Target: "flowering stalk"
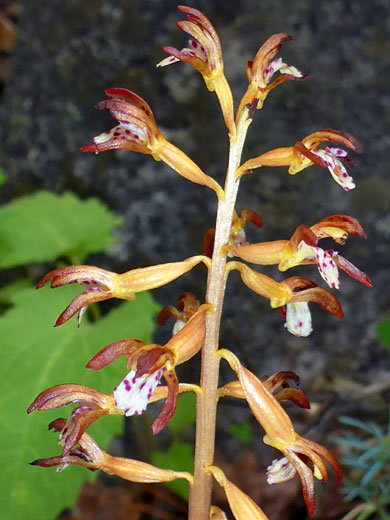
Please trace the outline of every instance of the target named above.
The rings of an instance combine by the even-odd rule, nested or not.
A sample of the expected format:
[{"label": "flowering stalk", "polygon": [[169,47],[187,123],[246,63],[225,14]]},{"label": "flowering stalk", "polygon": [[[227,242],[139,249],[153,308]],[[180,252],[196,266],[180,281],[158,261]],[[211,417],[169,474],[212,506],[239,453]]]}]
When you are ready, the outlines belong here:
[{"label": "flowering stalk", "polygon": [[[267,515],[214,464],[216,413],[218,400],[224,396],[246,400],[251,411],[264,430],[263,442],[281,452],[284,457],[274,460],[267,470],[267,483],[274,484],[299,476],[307,509],[312,514],[315,509],[315,477],[325,483],[328,477],[327,464],[332,468],[340,485],[342,474],[336,459],[327,449],[297,433],[290,418],[280,403],[289,400],[305,410],[311,406],[304,391],[289,387],[287,380],[298,382],[300,378],[293,372],[276,372],[273,376],[260,379],[244,367],[234,353],[219,347],[219,332],[227,278],[230,271],[237,270],[243,283],[256,294],[268,299],[272,309],[279,309],[289,333],[306,338],[313,331],[308,303],[316,303],[331,315],[342,318],[344,313],[335,295],[304,276],[293,276],[277,281],[239,261],[226,259],[234,256],[257,266],[277,265],[280,271],[315,263],[322,278],[332,290],[340,288],[339,269],[370,288],[371,282],[367,275],[333,250],[324,251],[317,243],[324,238],[331,238],[341,246],[350,235],[366,237],[357,219],[341,214],[327,217],[312,225],[300,224],[289,239],[248,244],[244,229],[247,221],[262,227],[262,218],[252,210],[242,209],[240,218],[234,209],[241,177],[257,167],[289,166],[288,172],[293,175],[313,165],[327,168],[335,181],[347,192],[356,186],[342,164],[351,163],[345,150],[323,145],[328,140],[356,152],[360,151],[356,138],[334,129],[314,132],[294,145],[266,152],[241,164],[241,156],[247,132],[256,111],[261,109],[270,91],[287,80],[307,79],[299,70],[275,57],[284,42],[292,38],[283,33],[270,36],[247,67],[248,87],[234,116],[232,92],[224,74],[224,66],[219,38],[210,21],[198,10],[185,6],[178,6],[187,19],[178,23],[179,28],[194,38],[181,50],[165,46],[168,56],[157,65],[161,67],[180,61],[189,64],[202,75],[208,90],[216,94],[228,132],[230,148],[224,189],[193,162],[186,154],[164,138],[157,126],[149,105],[138,95],[126,89],[106,89],[108,99],[99,103],[96,108],[107,110],[120,124],[93,139],[82,151],[99,153],[109,150],[121,149],[142,153],[163,161],[182,177],[196,184],[212,189],[217,194],[218,202],[215,229],[207,231],[203,244],[205,255],[193,256],[181,261],[130,270],[120,274],[92,266],[68,266],[51,271],[39,281],[36,288],[42,288],[50,279],[52,289],[76,282],[87,287],[61,314],[54,325],[59,326],[78,313],[79,322],[88,305],[112,298],[132,301],[138,292],[154,289],[171,282],[203,262],[208,270],[205,301],[201,304],[193,294],[185,293],[179,297],[178,310],[170,305],[163,308],[157,320],[161,326],[170,318],[176,319],[171,338],[163,345],[147,344],[135,338],[119,340],[101,349],[87,364],[88,369],[100,370],[119,357],[126,357],[125,371],[110,395],[76,383],[54,386],[40,393],[29,407],[28,412],[50,410],[77,402],[68,419],[58,419],[49,424],[59,435],[62,455],[34,461],[33,466],[64,468],[71,464],[116,475],[134,482],[168,482],[182,477],[190,483],[189,520],[226,520],[225,512],[211,504],[212,483],[214,478],[223,489],[235,520],[268,520]],[[112,456],[102,451],[86,431],[96,420],[107,420],[110,415],[137,415],[144,412],[149,403],[164,399],[162,410],[151,426],[153,434],[159,434],[175,413],[178,393],[192,391],[197,395],[194,474],[156,468],[147,463]],[[201,350],[200,385],[179,383],[175,368],[195,356]],[[237,378],[218,389],[219,366],[221,357],[228,362]],[[163,378],[166,386],[158,386]]]},{"label": "flowering stalk", "polygon": [[219,359],[214,355],[218,348],[220,324],[227,274],[225,269],[226,261],[226,254],[223,250],[223,246],[228,242],[239,184],[235,177],[235,172],[239,165],[243,146],[247,130],[251,120],[240,123],[237,130],[237,139],[230,137],[230,153],[225,185],[225,198],[218,203],[213,254],[207,284],[206,301],[213,305],[214,312],[209,314],[206,319],[206,336],[202,352],[201,371],[201,380],[200,384],[202,391],[197,400],[196,431],[194,485],[190,490],[189,513],[189,520],[208,520],[209,515],[212,485],[211,476],[205,472],[205,468],[212,464],[214,452],[217,397],[219,370]]}]

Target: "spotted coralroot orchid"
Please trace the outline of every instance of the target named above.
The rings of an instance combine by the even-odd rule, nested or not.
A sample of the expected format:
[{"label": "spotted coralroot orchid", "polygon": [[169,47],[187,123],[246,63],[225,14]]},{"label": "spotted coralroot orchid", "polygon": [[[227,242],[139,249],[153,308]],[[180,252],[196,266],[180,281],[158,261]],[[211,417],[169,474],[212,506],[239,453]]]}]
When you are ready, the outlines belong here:
[{"label": "spotted coralroot orchid", "polygon": [[[207,286],[203,296],[185,292],[180,295],[177,308],[170,305],[163,307],[157,318],[158,325],[164,325],[173,317],[174,323],[171,337],[162,345],[133,338],[113,342],[98,351],[87,364],[88,369],[101,370],[122,355],[125,359],[125,369],[112,384],[112,394],[106,394],[79,384],[59,384],[41,392],[29,407],[27,412],[51,410],[67,404],[73,407],[68,419],[58,419],[49,426],[59,434],[62,453],[58,456],[33,462],[35,466],[64,468],[71,464],[112,474],[133,482],[167,482],[184,477],[189,483],[188,520],[226,520],[225,512],[211,505],[213,478],[222,486],[235,520],[268,520],[257,504],[227,478],[214,462],[217,410],[223,396],[244,400],[265,432],[263,442],[282,454],[267,467],[267,483],[276,484],[298,476],[302,482],[303,496],[310,514],[315,510],[314,478],[327,482],[329,464],[341,483],[341,470],[334,456],[322,446],[299,435],[281,404],[290,401],[303,409],[310,409],[310,404],[305,392],[293,386],[300,380],[293,371],[280,371],[260,379],[242,365],[235,354],[219,347],[221,319],[226,287],[231,270],[237,270],[243,283],[255,293],[269,300],[271,308],[279,310],[290,333],[303,338],[313,332],[309,304],[316,303],[331,315],[341,318],[343,314],[339,301],[331,292],[303,276],[292,276],[278,281],[242,263],[247,262],[262,266],[276,265],[282,271],[298,266],[316,265],[324,281],[332,288],[339,288],[339,269],[366,286],[372,286],[369,277],[334,250],[324,250],[320,241],[330,237],[340,248],[350,236],[366,237],[360,223],[348,215],[334,214],[311,225],[299,224],[290,238],[250,244],[243,228],[249,222],[260,228],[263,220],[255,211],[235,207],[242,175],[262,166],[287,166],[291,176],[314,164],[328,169],[335,180],[347,191],[355,187],[343,164],[350,163],[346,150],[361,151],[357,142],[351,135],[334,130],[314,132],[294,145],[269,151],[243,163],[241,158],[247,134],[254,116],[263,105],[270,91],[287,80],[301,80],[307,78],[296,68],[283,62],[277,55],[283,43],[293,38],[285,33],[275,34],[263,44],[246,70],[249,83],[234,119],[232,92],[224,73],[224,65],[219,37],[209,19],[201,12],[189,6],[178,6],[184,18],[177,26],[191,37],[188,46],[180,50],[172,47],[163,47],[169,56],[159,63],[158,68],[181,61],[200,72],[208,90],[216,93],[228,132],[229,150],[224,189],[201,169],[182,151],[165,139],[158,127],[149,104],[135,92],[120,88],[106,89],[107,99],[98,103],[97,108],[108,112],[118,123],[114,128],[95,137],[92,143],[82,147],[81,151],[99,153],[108,150],[125,150],[145,154],[162,161],[184,178],[215,191],[218,198],[215,223],[205,235],[203,243],[204,255],[193,256],[181,261],[130,270],[121,274],[91,266],[79,265],[55,269],[44,276],[36,288],[40,288],[50,281],[53,288],[73,283],[87,286],[57,318],[56,327],[78,314],[79,320],[88,305],[112,298],[132,301],[139,292],[158,288],[173,281],[200,263],[207,265]],[[143,413],[150,403],[162,400],[162,410],[152,424],[152,433],[159,433],[175,413],[178,394],[182,392],[194,392],[196,396],[196,425],[193,476],[186,472],[155,468],[149,464],[106,454],[88,434],[87,430],[96,420],[109,421],[111,415],[131,416]],[[190,360],[194,363],[200,353],[200,381],[180,383],[176,374],[178,366]],[[221,357],[227,360],[236,378],[219,388],[219,372]],[[259,344],[259,362],[264,355]],[[229,260],[233,255],[242,261]]]},{"label": "spotted coralroot orchid", "polygon": [[[141,341],[132,339],[119,341],[105,347],[88,362],[87,368],[96,370],[102,368],[120,356],[127,356],[126,369],[130,371],[113,392],[116,407],[124,412],[126,416],[143,414],[155,389],[163,376],[167,385],[167,396],[160,414],[152,425],[152,431],[155,435],[162,430],[174,414],[179,390],[179,383],[175,371],[176,366],[187,361],[198,353],[203,344],[205,335],[205,314],[213,308],[208,304],[203,304],[192,315],[182,328],[174,334],[168,342],[163,346],[155,344],[145,344]],[[193,303],[188,295],[184,295],[184,299]]]},{"label": "spotted coralroot orchid", "polygon": [[193,294],[186,292],[179,296],[178,303],[178,309],[169,305],[163,307],[157,317],[157,323],[164,326],[169,318],[175,318],[175,323],[172,332],[173,335],[180,331],[191,318],[199,309],[200,303]]},{"label": "spotted coralroot orchid", "polygon": [[148,104],[139,96],[133,92],[120,88],[105,89],[108,100],[102,101],[95,106],[99,109],[105,109],[120,123],[112,129],[97,136],[93,139],[93,143],[82,147],[80,151],[97,153],[115,149],[123,149],[152,155],[155,160],[161,160],[182,176],[195,183],[207,186],[215,191],[219,199],[224,197],[223,191],[216,181],[207,175],[182,151],[164,138],[158,129],[152,112]]},{"label": "spotted coralroot orchid", "polygon": [[294,146],[275,149],[249,160],[244,163],[237,169],[236,174],[238,178],[256,168],[263,166],[268,166],[272,167],[281,166],[289,166],[288,173],[294,175],[306,168],[314,164],[324,168],[328,169],[332,177],[345,191],[349,191],[356,186],[343,164],[343,162],[352,167],[356,164],[350,160],[347,152],[341,148],[330,146],[323,148],[318,147],[325,142],[334,142],[352,150],[360,154],[361,149],[357,140],[352,136],[346,133],[330,129],[326,129],[314,133],[297,142]]},{"label": "spotted coralroot orchid", "polygon": [[230,254],[257,265],[278,265],[279,269],[283,271],[301,265],[316,264],[320,275],[330,287],[339,289],[340,284],[338,268],[345,271],[348,275],[367,286],[372,287],[369,277],[340,255],[334,250],[324,250],[317,246],[320,239],[331,237],[340,244],[344,244],[349,235],[356,235],[366,238],[363,229],[358,221],[352,217],[345,215],[333,215],[322,220],[310,227],[303,225],[298,226],[290,240],[281,240],[251,244],[230,244],[226,247]]},{"label": "spotted coralroot orchid", "polygon": [[[287,380],[292,380],[299,384],[299,377],[294,372],[284,371],[280,371],[269,377],[264,376],[260,379],[261,381],[268,391],[272,393],[278,402],[289,400],[298,406],[305,409],[310,409],[310,404],[306,395],[302,390],[295,388],[291,388],[287,382]],[[245,394],[242,388],[239,379],[226,384],[218,390],[218,397],[231,397],[245,399]]]},{"label": "spotted coralroot orchid", "polygon": [[304,277],[297,276],[288,278],[281,282],[277,282],[265,275],[257,272],[245,265],[239,262],[232,261],[227,264],[228,271],[235,269],[239,271],[244,284],[256,293],[270,300],[270,306],[273,308],[282,308],[287,307],[286,324],[288,331],[297,336],[308,336],[312,332],[310,312],[307,303],[312,302],[318,304],[327,312],[340,318],[344,316],[340,305],[336,297],[331,293],[325,289],[319,287],[312,281]]},{"label": "spotted coralroot orchid", "polygon": [[204,14],[193,8],[185,6],[178,6],[179,10],[186,15],[187,20],[178,22],[178,27],[193,38],[189,40],[188,47],[181,50],[168,46],[162,47],[170,56],[157,64],[157,67],[163,67],[180,61],[185,62],[201,73],[207,88],[211,92],[215,91],[219,101],[225,122],[230,134],[234,136],[236,132],[233,111],[233,100],[231,90],[224,74],[224,67],[222,53],[219,38],[212,24]]},{"label": "spotted coralroot orchid", "polygon": [[[115,397],[115,393],[111,394],[104,394],[94,389],[77,384],[64,384],[54,386],[40,393],[34,400],[27,410],[29,414],[36,410],[42,411],[55,409],[59,407],[75,403],[80,403],[71,413],[69,417],[63,424],[63,428],[60,430],[59,443],[63,448],[62,455],[66,455],[79,441],[81,437],[90,425],[99,419],[106,415],[125,415],[125,410],[117,405]],[[167,397],[167,392],[155,390],[149,398],[149,402],[154,402]],[[178,392],[193,391],[198,392],[194,385],[184,385],[179,385]]]},{"label": "spotted coralroot orchid", "polygon": [[[57,471],[61,471],[70,465],[75,465],[84,467],[93,471],[100,470],[110,475],[114,475],[128,481],[142,483],[152,483],[169,482],[180,478],[185,479],[191,483],[193,479],[192,475],[186,472],[182,472],[165,469],[161,469],[141,461],[112,456],[102,450],[87,432],[83,434],[78,441],[78,445],[67,454],[44,459],[38,459],[32,462],[31,465],[45,467],[52,467],[57,466]],[[56,432],[62,432],[65,427],[66,420],[62,419],[58,419],[49,424],[49,429],[53,429]]]},{"label": "spotted coralroot orchid", "polygon": [[[265,100],[269,92],[278,85],[287,80],[308,79],[298,69],[283,62],[281,58],[274,59],[284,42],[293,40],[291,36],[284,33],[272,35],[260,48],[253,61],[248,61],[246,69],[246,73],[249,83],[247,90],[240,103],[237,113],[237,122],[244,113],[244,109],[247,108],[251,111],[262,108]],[[272,77],[276,72],[280,72],[280,75],[272,81]],[[252,117],[250,113],[246,116]]]},{"label": "spotted coralroot orchid", "polygon": [[64,384],[54,386],[40,393],[29,407],[26,413],[30,413],[36,410],[49,410],[73,403],[80,403],[72,412],[68,420],[64,423],[64,427],[60,430],[59,444],[63,446],[63,455],[67,454],[79,441],[82,435],[91,424],[105,415],[123,415],[124,411],[116,407],[114,396],[105,394],[91,388],[76,384]]},{"label": "spotted coralroot orchid", "polygon": [[[295,469],[301,480],[305,502],[309,512],[313,513],[315,508],[314,477],[325,483],[328,477],[327,469],[323,459],[331,466],[337,477],[337,484],[341,484],[342,476],[341,469],[336,459],[328,450],[316,443],[302,437],[296,433],[289,417],[272,394],[260,380],[242,365],[234,354],[226,349],[221,349],[218,353],[219,357],[224,358],[235,372],[241,385],[248,404],[253,414],[265,431],[263,442],[281,451],[285,457],[294,469],[290,468],[285,462],[278,463],[274,462],[269,470],[271,483],[286,480],[293,477]],[[306,463],[307,458],[313,463],[313,471],[308,467]]]},{"label": "spotted coralroot orchid", "polygon": [[112,298],[131,300],[135,298],[136,293],[162,286],[174,280],[187,272],[202,261],[208,267],[210,263],[210,259],[202,255],[198,255],[179,262],[163,264],[131,270],[122,274],[111,272],[97,267],[81,265],[77,266],[69,266],[53,270],[46,274],[38,283],[36,287],[38,289],[43,287],[51,279],[51,289],[73,283],[78,283],[88,286],[86,290],[72,301],[68,307],[64,310],[56,321],[55,326],[63,324],[77,313],[79,313],[78,323],[80,323],[83,313],[88,305]]},{"label": "spotted coralroot orchid", "polygon": [[238,520],[269,520],[268,518],[256,503],[247,495],[231,482],[226,477],[223,471],[216,466],[211,466],[206,469],[211,474],[224,490],[231,510],[235,519]]},{"label": "spotted coralroot orchid", "polygon": [[[244,228],[248,222],[253,223],[256,227],[261,228],[263,224],[262,217],[250,209],[243,209],[239,217],[234,210],[228,244],[224,249],[228,252],[228,256],[232,256],[229,250],[229,246],[233,247],[247,244],[247,242]],[[215,229],[210,229],[205,234],[203,241],[203,250],[205,254],[211,258],[213,252],[215,236]]]}]

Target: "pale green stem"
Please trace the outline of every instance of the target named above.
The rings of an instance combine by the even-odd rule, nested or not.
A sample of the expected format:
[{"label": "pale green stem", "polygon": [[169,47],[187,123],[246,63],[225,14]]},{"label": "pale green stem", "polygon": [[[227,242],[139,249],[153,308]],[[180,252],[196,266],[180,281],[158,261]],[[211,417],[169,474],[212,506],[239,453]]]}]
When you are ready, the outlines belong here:
[{"label": "pale green stem", "polygon": [[219,346],[219,331],[227,274],[225,269],[226,261],[226,254],[221,252],[222,246],[228,243],[239,182],[235,177],[235,172],[240,163],[242,150],[249,124],[245,123],[239,126],[237,134],[237,140],[231,140],[228,167],[225,185],[225,199],[218,202],[214,248],[211,266],[209,270],[207,283],[206,302],[213,305],[214,311],[206,314],[206,333],[205,342],[202,350],[201,373],[200,385],[202,390],[197,399],[194,483],[190,488],[189,513],[189,520],[209,520],[211,502],[212,482],[211,474],[205,474],[205,469],[213,463],[214,454],[216,414],[219,368],[219,359],[214,355]]}]

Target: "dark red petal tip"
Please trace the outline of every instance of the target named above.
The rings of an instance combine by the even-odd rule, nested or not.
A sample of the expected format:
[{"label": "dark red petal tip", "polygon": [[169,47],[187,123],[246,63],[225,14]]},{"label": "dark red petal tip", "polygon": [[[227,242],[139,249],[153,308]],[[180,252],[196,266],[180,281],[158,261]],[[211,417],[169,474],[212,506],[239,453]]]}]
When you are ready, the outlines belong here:
[{"label": "dark red petal tip", "polygon": [[99,150],[98,146],[94,143],[85,145],[82,147],[80,149],[81,152],[89,152],[98,153],[99,151]]}]

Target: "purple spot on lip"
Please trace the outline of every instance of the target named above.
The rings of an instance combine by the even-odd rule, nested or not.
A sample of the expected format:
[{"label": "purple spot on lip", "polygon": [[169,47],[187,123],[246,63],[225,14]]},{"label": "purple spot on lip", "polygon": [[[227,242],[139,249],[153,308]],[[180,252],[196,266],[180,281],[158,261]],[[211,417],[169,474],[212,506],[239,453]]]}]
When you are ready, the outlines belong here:
[{"label": "purple spot on lip", "polygon": [[128,380],[126,379],[124,379],[124,386],[126,391],[130,391],[131,390],[131,386]]},{"label": "purple spot on lip", "polygon": [[130,134],[131,133],[130,130],[126,129],[125,132],[126,134]]},{"label": "purple spot on lip", "polygon": [[300,327],[300,329],[303,325],[303,324],[301,321],[298,323],[298,327]]}]

